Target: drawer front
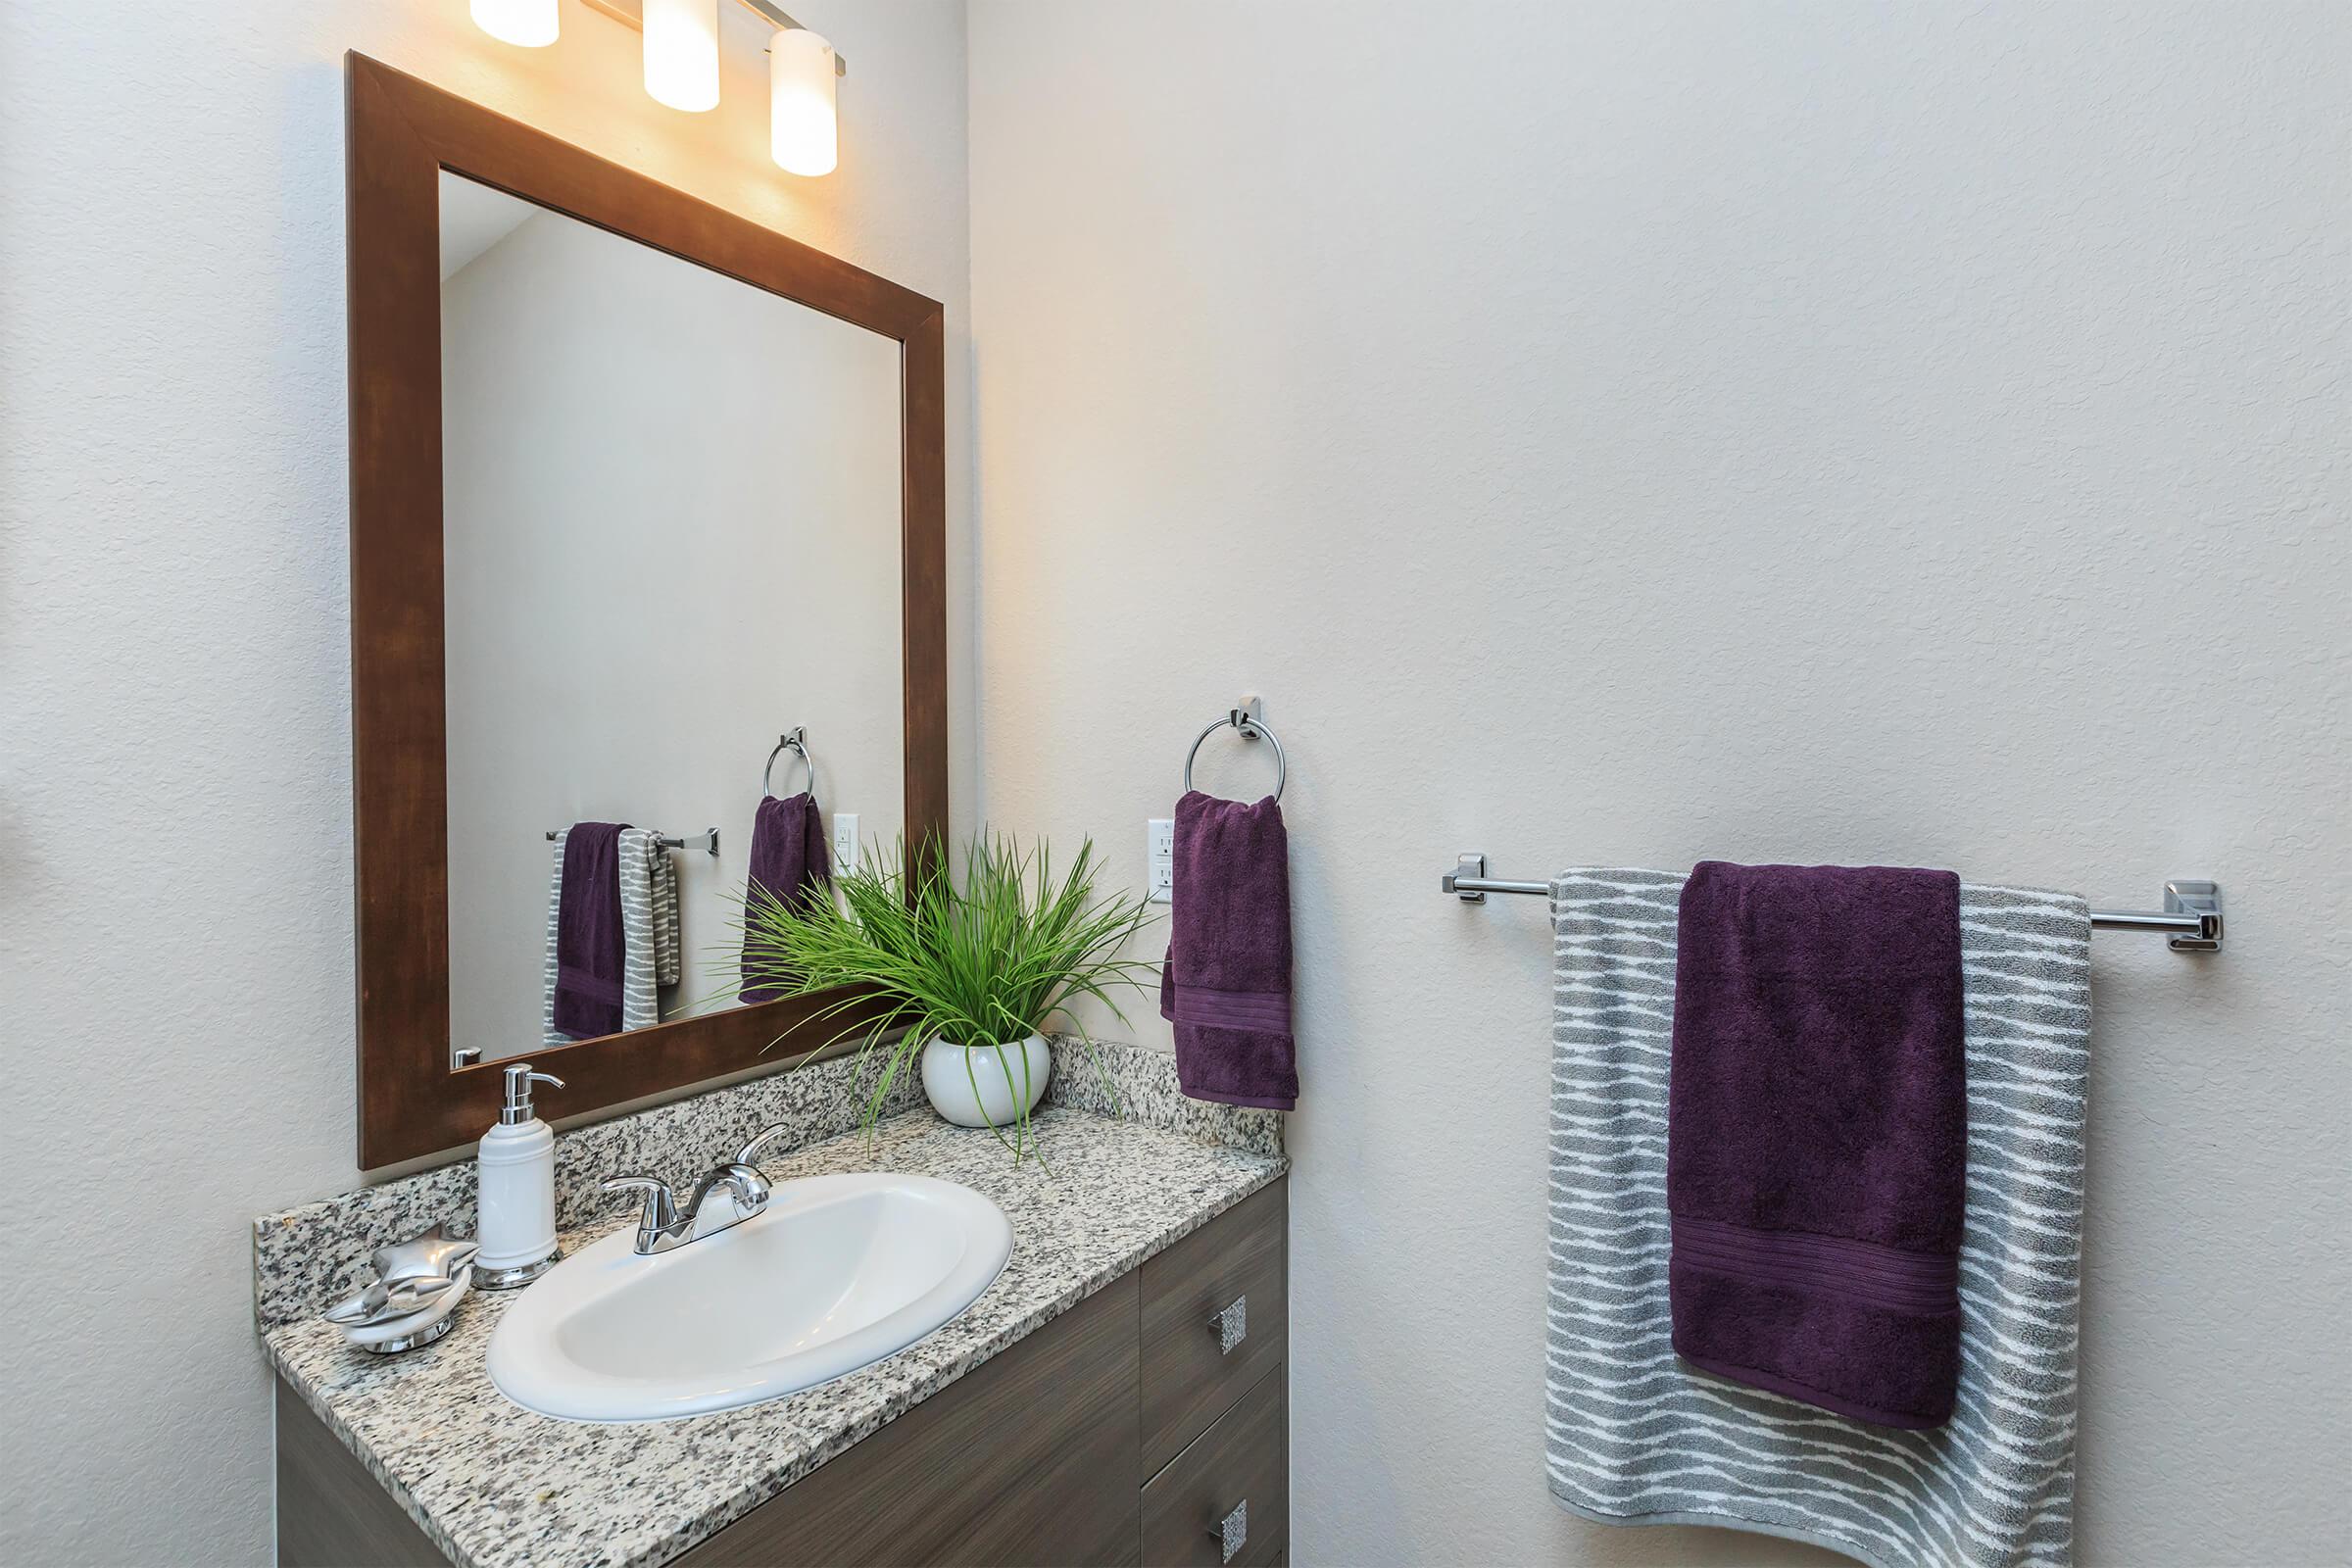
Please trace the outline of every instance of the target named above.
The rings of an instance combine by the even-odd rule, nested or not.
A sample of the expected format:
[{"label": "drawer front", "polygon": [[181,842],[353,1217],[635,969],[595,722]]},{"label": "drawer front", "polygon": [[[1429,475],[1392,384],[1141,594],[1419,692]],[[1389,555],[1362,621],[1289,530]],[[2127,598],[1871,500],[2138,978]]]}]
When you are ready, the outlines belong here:
[{"label": "drawer front", "polygon": [[1150,1568],[1203,1565],[1207,1568],[1256,1568],[1279,1561],[1287,1546],[1287,1443],[1285,1368],[1277,1365],[1144,1489],[1142,1505],[1143,1562]]},{"label": "drawer front", "polygon": [[1286,1268],[1287,1180],[1274,1183],[1146,1263],[1141,1271],[1142,1479],[1154,1475],[1285,1358],[1287,1331]]}]

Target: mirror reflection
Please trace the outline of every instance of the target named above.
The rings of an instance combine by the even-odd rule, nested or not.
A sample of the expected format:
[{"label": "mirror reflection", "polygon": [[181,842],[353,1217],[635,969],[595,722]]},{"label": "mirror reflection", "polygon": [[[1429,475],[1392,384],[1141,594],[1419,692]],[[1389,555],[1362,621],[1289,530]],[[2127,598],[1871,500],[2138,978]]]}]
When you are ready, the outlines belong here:
[{"label": "mirror reflection", "polygon": [[495,1060],[737,1004],[725,958],[748,878],[817,897],[831,871],[903,829],[904,780],[901,653],[901,368],[898,343],[753,286],[444,171],[440,180],[451,1042]]}]

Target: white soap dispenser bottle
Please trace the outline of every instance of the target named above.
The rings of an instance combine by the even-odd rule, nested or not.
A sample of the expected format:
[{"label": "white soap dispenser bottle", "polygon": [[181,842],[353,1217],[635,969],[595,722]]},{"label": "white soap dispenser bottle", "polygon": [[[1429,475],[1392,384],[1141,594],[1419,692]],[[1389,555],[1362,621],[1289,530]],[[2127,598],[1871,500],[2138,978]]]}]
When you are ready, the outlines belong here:
[{"label": "white soap dispenser bottle", "polygon": [[554,1134],[534,1112],[532,1090],[534,1082],[564,1088],[563,1081],[521,1062],[504,1067],[504,1102],[499,1120],[480,1141],[477,1159],[479,1253],[474,1265],[474,1287],[496,1291],[522,1286],[537,1278],[558,1260],[554,1183]]}]

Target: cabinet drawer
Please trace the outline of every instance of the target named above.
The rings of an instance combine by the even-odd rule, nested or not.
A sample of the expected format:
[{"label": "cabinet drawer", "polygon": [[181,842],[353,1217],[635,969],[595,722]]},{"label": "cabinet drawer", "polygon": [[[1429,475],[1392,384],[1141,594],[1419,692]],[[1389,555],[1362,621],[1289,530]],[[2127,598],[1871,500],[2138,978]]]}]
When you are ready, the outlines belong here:
[{"label": "cabinet drawer", "polygon": [[1144,1489],[1142,1500],[1142,1559],[1147,1568],[1228,1564],[1222,1553],[1228,1536],[1235,1537],[1229,1568],[1253,1568],[1278,1561],[1287,1546],[1287,1467],[1285,1368],[1277,1365]]},{"label": "cabinet drawer", "polygon": [[910,1565],[1134,1564],[1138,1547],[1138,1495],[1128,1476],[1135,1461],[1137,1293],[1133,1275],[1120,1279],[831,1460],[670,1564],[670,1568]]},{"label": "cabinet drawer", "polygon": [[1262,1190],[1145,1264],[1141,1272],[1141,1479],[1153,1476],[1283,1359],[1287,1334],[1286,1258],[1287,1180]]}]

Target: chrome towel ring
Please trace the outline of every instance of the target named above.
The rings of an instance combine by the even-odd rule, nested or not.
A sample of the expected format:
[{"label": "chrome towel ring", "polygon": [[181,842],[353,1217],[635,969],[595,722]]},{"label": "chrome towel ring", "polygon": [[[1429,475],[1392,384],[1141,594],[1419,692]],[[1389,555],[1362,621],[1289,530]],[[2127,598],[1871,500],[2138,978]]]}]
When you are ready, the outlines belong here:
[{"label": "chrome towel ring", "polygon": [[776,760],[787,751],[792,752],[804,766],[808,776],[808,793],[813,794],[815,779],[813,759],[806,743],[806,726],[797,726],[780,736],[778,742],[767,758],[762,776],[762,797],[773,797],[772,772]]},{"label": "chrome towel ring", "polygon": [[1277,778],[1272,798],[1278,804],[1287,780],[1287,765],[1282,746],[1275,734],[1257,718],[1253,700],[1250,708],[1235,708],[1200,731],[1187,755],[1184,767],[1184,787],[1188,793],[1192,791],[1194,762],[1202,743],[1219,728],[1230,725],[1247,740],[1253,741],[1262,738],[1271,744],[1277,766]]}]

